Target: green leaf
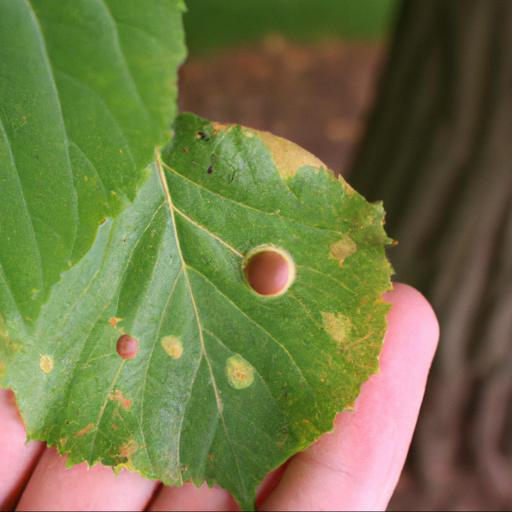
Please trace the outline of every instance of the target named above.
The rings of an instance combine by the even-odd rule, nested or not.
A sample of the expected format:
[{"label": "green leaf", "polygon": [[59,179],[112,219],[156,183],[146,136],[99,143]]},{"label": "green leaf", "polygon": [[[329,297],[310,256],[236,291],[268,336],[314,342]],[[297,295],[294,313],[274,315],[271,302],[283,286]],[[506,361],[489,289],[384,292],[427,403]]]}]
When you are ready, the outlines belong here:
[{"label": "green leaf", "polygon": [[135,0],[3,0],[0,4],[0,312],[6,307],[7,295],[12,298],[25,318],[34,320],[50,289],[63,271],[82,257],[94,241],[98,226],[106,217],[118,213],[127,200],[132,200],[142,179],[144,168],[153,160],[154,148],[169,139],[169,127],[175,113],[176,70],[184,55],[183,34],[181,22],[182,3],[178,0],[156,0],[149,4]]},{"label": "green leaf", "polygon": [[[13,308],[0,329],[6,384],[15,390],[29,438],[45,440],[69,455],[70,464],[86,460],[136,470],[145,476],[178,486],[185,480],[216,482],[231,492],[245,510],[253,507],[256,488],[265,475],[332,427],[335,414],[353,403],[362,384],[377,368],[388,306],[380,296],[390,288],[390,267],[386,259],[382,205],[371,204],[329,172],[310,154],[283,139],[237,126],[221,127],[188,114],[178,117],[175,140],[163,153],[131,208],[104,224],[91,251],[57,283],[34,326],[25,327]],[[260,296],[248,286],[243,273],[243,256],[262,244],[271,244],[288,252],[296,266],[296,277],[287,292],[275,297]],[[122,359],[115,350],[118,338],[125,333],[139,341],[135,359]]]}]

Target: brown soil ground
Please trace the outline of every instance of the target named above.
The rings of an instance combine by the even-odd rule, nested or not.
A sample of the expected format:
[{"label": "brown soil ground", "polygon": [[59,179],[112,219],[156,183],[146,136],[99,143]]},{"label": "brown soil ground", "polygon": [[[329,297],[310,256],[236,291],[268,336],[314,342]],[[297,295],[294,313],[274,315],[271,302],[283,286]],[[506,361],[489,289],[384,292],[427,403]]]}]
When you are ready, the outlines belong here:
[{"label": "brown soil ground", "polygon": [[180,106],[182,111],[189,111],[220,122],[233,122],[259,129],[270,131],[293,141],[312,152],[337,172],[343,172],[347,167],[373,95],[374,82],[381,60],[382,51],[380,45],[331,41],[311,46],[292,45],[278,36],[271,36],[255,47],[230,49],[214,56],[191,58],[184,66],[181,73]]}]

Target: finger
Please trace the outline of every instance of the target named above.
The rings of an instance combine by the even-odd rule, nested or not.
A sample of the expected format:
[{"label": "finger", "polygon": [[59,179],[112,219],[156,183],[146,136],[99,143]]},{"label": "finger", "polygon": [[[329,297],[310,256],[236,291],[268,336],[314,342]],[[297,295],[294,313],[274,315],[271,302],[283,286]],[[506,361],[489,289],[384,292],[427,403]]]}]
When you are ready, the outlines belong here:
[{"label": "finger", "polygon": [[416,290],[404,285],[396,285],[395,289],[385,298],[394,305],[388,316],[388,328],[380,361],[380,373],[372,377],[363,387],[355,406],[355,412],[344,412],[337,417],[333,432],[324,436],[310,448],[293,458],[279,484],[262,506],[262,510],[380,510],[385,509],[400,475],[410,443],[424,392],[427,376],[438,340],[438,324],[432,309],[424,298]]},{"label": "finger", "polygon": [[25,445],[25,431],[17,410],[12,392],[0,389],[0,451],[1,455],[0,460],[0,510],[9,510],[13,508],[43,448],[42,444],[35,441]]},{"label": "finger", "polygon": [[[149,507],[149,511],[238,511],[239,507],[228,492],[218,487],[209,488],[206,484],[197,487],[190,483],[186,483],[181,487],[162,487]],[[257,505],[263,501],[270,493],[278,483],[284,469],[284,466],[277,470],[268,474],[258,490],[258,494]]]},{"label": "finger", "polygon": [[227,492],[217,487],[208,488],[207,484],[197,487],[191,483],[186,483],[181,487],[163,487],[159,492],[155,499],[148,509],[151,511],[221,511],[234,511],[239,510],[235,502]]},{"label": "finger", "polygon": [[17,510],[59,511],[63,510],[70,511],[79,510],[83,511],[124,510],[144,510],[156,487],[157,483],[145,479],[137,474],[123,470],[116,476],[111,469],[104,466],[98,465],[88,469],[86,464],[81,464],[68,469],[65,465],[65,458],[60,456],[54,449],[47,449],[41,458],[21,498]]}]

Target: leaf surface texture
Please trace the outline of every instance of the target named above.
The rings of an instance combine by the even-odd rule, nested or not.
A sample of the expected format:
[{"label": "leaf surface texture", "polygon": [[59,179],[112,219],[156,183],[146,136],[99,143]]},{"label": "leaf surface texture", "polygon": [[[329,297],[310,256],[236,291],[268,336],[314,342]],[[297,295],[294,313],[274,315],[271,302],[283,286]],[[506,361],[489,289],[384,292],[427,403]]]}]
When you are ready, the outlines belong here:
[{"label": "leaf surface texture", "polygon": [[[80,263],[62,275],[34,326],[25,324],[13,304],[0,326],[6,384],[14,388],[30,438],[46,440],[68,454],[70,463],[86,461],[133,469],[145,476],[178,485],[185,481],[217,483],[231,492],[245,510],[253,506],[256,488],[266,474],[332,428],[335,414],[353,403],[363,382],[377,369],[388,306],[380,297],[390,286],[391,269],[386,258],[382,205],[371,204],[319,164],[311,155],[282,139],[237,126],[220,126],[186,113],[178,118],[175,137],[148,171],[148,178],[132,206],[102,226],[94,245]],[[247,284],[243,272],[243,258],[250,250],[267,243],[289,252],[296,266],[296,277],[288,291],[277,297],[258,296]],[[116,352],[117,339],[125,333],[139,341],[138,353],[133,360],[122,359]]]}]

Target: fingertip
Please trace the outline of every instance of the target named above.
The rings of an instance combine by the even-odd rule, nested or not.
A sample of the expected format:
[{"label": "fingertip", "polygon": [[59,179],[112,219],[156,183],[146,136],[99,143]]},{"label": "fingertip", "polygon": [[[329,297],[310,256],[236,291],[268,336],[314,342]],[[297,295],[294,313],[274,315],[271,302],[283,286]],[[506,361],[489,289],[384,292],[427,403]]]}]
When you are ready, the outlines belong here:
[{"label": "fingertip", "polygon": [[438,344],[440,328],[437,317],[431,305],[421,292],[409,285],[401,283],[394,283],[393,290],[385,294],[384,299],[393,305],[388,315],[388,325],[383,353],[388,350],[389,345],[401,342],[409,345],[415,353],[421,354],[428,359],[432,359]]},{"label": "fingertip", "polygon": [[151,511],[178,511],[183,512],[200,510],[205,512],[222,511],[237,511],[239,509],[232,497],[224,490],[218,487],[209,487],[206,483],[198,487],[191,483],[186,483],[179,487],[175,487],[165,486],[161,488],[148,508]]},{"label": "fingertip", "polygon": [[385,300],[393,304],[394,315],[396,316],[400,313],[410,313],[415,317],[417,322],[427,329],[429,333],[436,342],[439,336],[439,323],[435,312],[432,306],[422,293],[415,288],[409,285],[401,283],[393,283],[393,290],[385,294]]},{"label": "fingertip", "polygon": [[108,510],[143,510],[149,501],[156,487],[157,483],[145,479],[135,473],[123,469],[117,476],[110,467],[106,467],[99,464],[89,467],[84,463],[67,468],[65,457],[60,456],[53,447],[45,451],[24,491],[18,506],[17,510]]}]

